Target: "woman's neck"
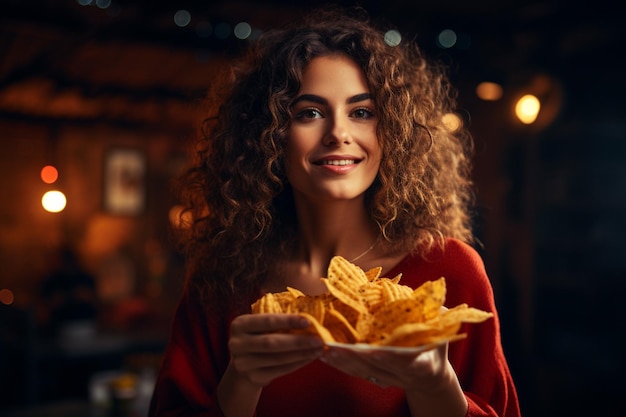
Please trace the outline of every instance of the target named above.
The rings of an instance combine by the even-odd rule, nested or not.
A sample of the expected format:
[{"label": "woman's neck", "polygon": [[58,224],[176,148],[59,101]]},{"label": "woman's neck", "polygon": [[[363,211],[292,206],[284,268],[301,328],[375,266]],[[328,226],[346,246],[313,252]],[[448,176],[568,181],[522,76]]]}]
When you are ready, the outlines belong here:
[{"label": "woman's neck", "polygon": [[369,220],[362,200],[354,200],[315,202],[296,198],[295,201],[298,223],[296,240],[287,257],[277,265],[267,284],[270,291],[284,290],[286,286],[291,286],[299,289],[308,294],[315,294],[325,292],[326,288],[319,278],[326,276],[329,262],[333,256],[340,255],[348,259],[356,257],[368,248],[377,237],[378,232],[375,224]]},{"label": "woman's neck", "polygon": [[327,290],[320,278],[326,276],[330,259],[334,256],[339,255],[355,263],[365,270],[382,265],[384,272],[396,265],[405,254],[389,254],[375,222],[370,219],[362,199],[333,202],[323,202],[299,201],[296,197],[296,207],[298,219],[298,233],[295,244],[286,259],[275,266],[264,286],[264,290],[273,292],[284,291],[288,285],[311,295],[323,293]]},{"label": "woman's neck", "polygon": [[296,206],[298,215],[299,235],[297,251],[294,255],[301,260],[307,262],[318,262],[327,265],[332,256],[340,255],[348,259],[356,258],[369,248],[379,235],[377,225],[370,218],[361,199],[327,203],[296,202]]}]

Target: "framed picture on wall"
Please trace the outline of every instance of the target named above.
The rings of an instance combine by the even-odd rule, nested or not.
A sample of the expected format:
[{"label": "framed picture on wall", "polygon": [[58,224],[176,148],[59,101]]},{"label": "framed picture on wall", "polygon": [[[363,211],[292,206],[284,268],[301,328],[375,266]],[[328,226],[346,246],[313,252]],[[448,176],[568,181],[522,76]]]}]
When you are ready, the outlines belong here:
[{"label": "framed picture on wall", "polygon": [[104,174],[104,197],[103,195],[104,208],[108,213],[119,215],[135,215],[139,214],[144,210],[146,202],[146,158],[144,153],[138,149],[126,148],[112,148],[107,151],[105,155]]}]

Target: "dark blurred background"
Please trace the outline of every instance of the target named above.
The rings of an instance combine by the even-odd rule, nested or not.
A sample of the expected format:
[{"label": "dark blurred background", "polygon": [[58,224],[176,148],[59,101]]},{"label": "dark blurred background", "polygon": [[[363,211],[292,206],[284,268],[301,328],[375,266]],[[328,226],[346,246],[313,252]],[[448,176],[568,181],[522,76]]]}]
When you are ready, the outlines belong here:
[{"label": "dark blurred background", "polygon": [[[285,24],[323,3],[319,2],[270,1],[0,0],[0,362],[0,416],[89,416],[122,408],[129,397],[137,414],[142,416],[168,332],[169,322],[182,285],[182,260],[170,243],[169,232],[177,204],[170,191],[170,180],[185,166],[200,117],[207,111],[202,101],[217,72],[261,32]],[[626,110],[623,59],[626,26],[617,1],[390,0],[335,3],[346,5],[361,4],[370,14],[406,39],[415,39],[428,55],[445,63],[459,92],[460,120],[471,128],[476,141],[477,229],[483,256],[494,287],[501,315],[503,342],[518,386],[523,415],[536,417],[614,415],[626,393],[624,347],[625,315],[621,307],[626,287],[626,254],[621,240],[626,234]],[[527,93],[538,98],[541,106],[535,121],[523,124],[514,113],[517,100]],[[53,213],[56,200],[41,202],[45,192],[60,190],[67,201],[62,211]]]}]

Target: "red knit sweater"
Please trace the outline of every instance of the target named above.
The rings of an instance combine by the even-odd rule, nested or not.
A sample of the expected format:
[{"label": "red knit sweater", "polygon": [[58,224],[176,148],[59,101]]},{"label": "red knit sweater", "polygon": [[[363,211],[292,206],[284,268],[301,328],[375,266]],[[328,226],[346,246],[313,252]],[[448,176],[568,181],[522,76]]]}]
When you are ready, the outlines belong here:
[{"label": "red knit sweater", "polygon": [[[449,358],[457,374],[469,404],[468,417],[487,416],[516,417],[520,415],[516,391],[501,347],[499,322],[494,302],[493,292],[480,256],[469,246],[456,240],[448,240],[444,251],[436,250],[425,261],[420,257],[407,257],[385,276],[392,277],[402,272],[401,284],[417,287],[425,281],[445,277],[447,286],[446,306],[452,307],[462,303],[494,313],[494,318],[479,324],[465,325],[462,331],[467,333],[468,338],[449,344]],[[190,416],[223,417],[216,402],[216,387],[229,362],[229,353],[227,347],[229,325],[232,318],[208,314],[190,292],[185,291],[175,315],[171,336],[164,358],[152,400],[150,416]],[[279,378],[264,388],[257,409],[257,417],[307,417],[338,416],[373,417],[410,416],[402,390],[397,388],[381,388],[362,379],[343,374],[318,360],[290,374]]]}]

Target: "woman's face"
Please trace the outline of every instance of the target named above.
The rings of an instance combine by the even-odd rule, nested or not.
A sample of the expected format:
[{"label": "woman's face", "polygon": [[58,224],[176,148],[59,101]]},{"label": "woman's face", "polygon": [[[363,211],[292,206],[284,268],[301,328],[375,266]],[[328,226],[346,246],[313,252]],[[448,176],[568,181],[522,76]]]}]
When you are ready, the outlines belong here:
[{"label": "woman's face", "polygon": [[292,104],[292,117],[289,125],[286,158],[286,173],[294,192],[304,196],[312,201],[351,199],[361,196],[373,182],[378,172],[382,153],[376,135],[377,119],[375,106],[364,75],[356,63],[346,56],[326,56],[313,59],[304,70],[300,90]]}]

